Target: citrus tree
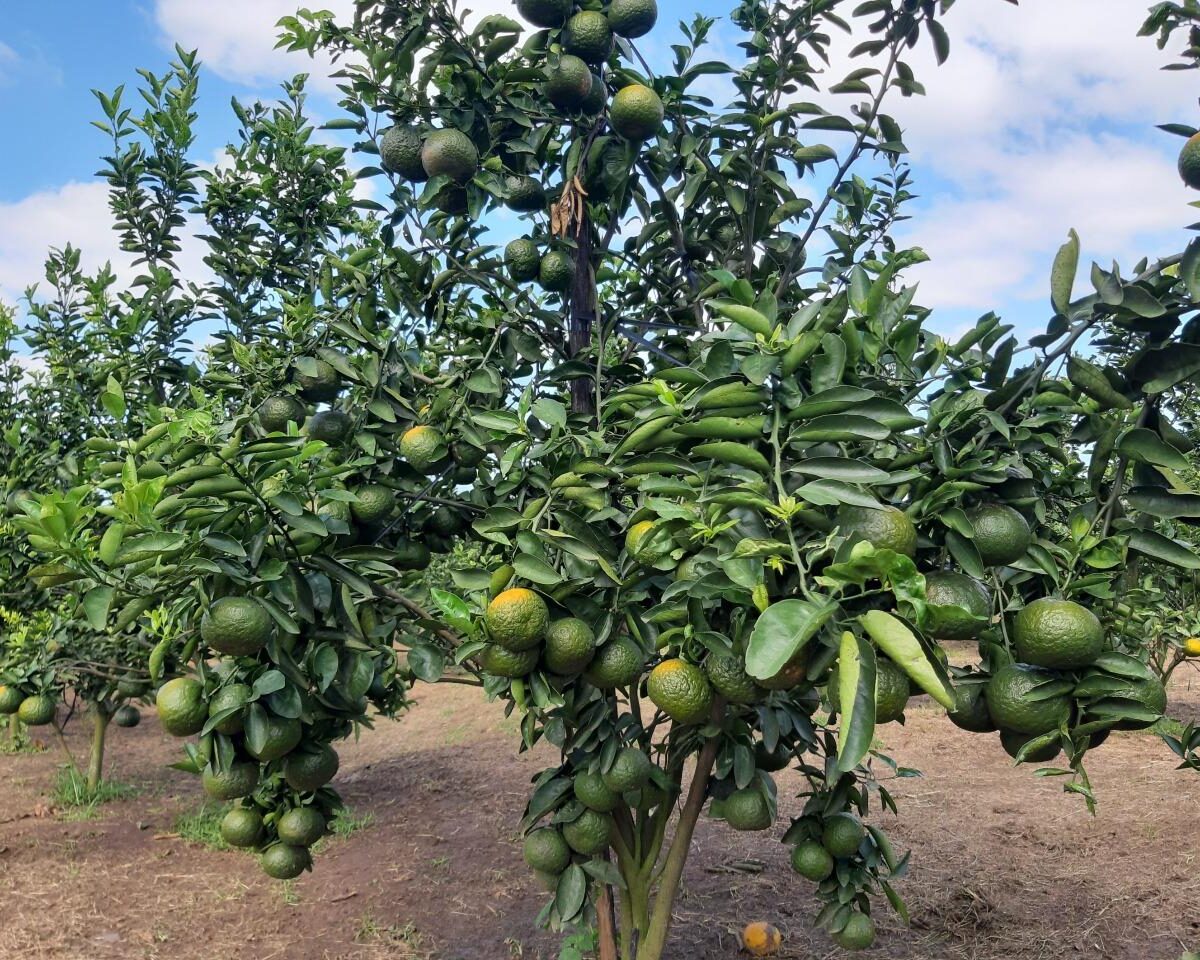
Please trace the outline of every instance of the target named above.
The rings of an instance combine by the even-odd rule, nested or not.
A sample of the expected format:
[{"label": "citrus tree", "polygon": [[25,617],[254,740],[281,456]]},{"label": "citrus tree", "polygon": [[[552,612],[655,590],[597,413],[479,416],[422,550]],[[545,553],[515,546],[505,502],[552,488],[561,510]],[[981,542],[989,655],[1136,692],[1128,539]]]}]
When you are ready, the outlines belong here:
[{"label": "citrus tree", "polygon": [[[901,133],[884,100],[923,92],[903,56],[919,40],[948,54],[935,3],[741,3],[732,14],[746,59],[737,69],[702,58],[711,19],[684,24],[668,72],[654,75],[635,44],[656,25],[653,2],[524,0],[468,30],[451,4],[414,11],[364,1],[351,25],[317,13],[285,19],[285,44],[341,56],[346,121],[380,162],[363,173],[387,177],[394,209],[384,233],[436,267],[428,305],[469,287],[472,307],[546,347],[528,371],[489,351],[480,367],[497,387],[516,372],[506,413],[466,414],[504,455],[474,489],[491,507],[471,528],[497,552],[492,565],[457,573],[458,592],[437,599],[455,633],[455,659],[481,668],[488,692],[518,710],[525,747],[547,738],[563,757],[537,779],[526,813],[526,858],[555,894],[542,917],[554,925],[595,920],[605,957],[661,957],[694,828],[704,809],[737,830],[769,829],[776,818],[775,771],[795,762],[808,783],[803,811],[784,832],[797,871],[816,882],[822,922],[844,948],[866,947],[874,937],[868,893],[879,889],[903,912],[889,881],[906,863],[862,813],[895,805],[872,771],[895,762],[870,750],[876,724],[898,721],[912,692],[932,694],[965,729],[994,733],[1017,760],[1049,762],[1065,751],[1067,788],[1093,800],[1083,758],[1116,728],[1147,727],[1161,715],[1166,697],[1135,623],[1167,582],[1161,564],[1188,570],[1196,557],[1163,515],[1137,501],[1130,471],[1097,448],[1097,428],[1111,429],[1126,461],[1154,459],[1098,399],[1083,353],[1106,322],[1137,311],[1145,286],[1173,263],[1144,264],[1128,279],[1093,271],[1094,292],[1073,297],[1079,245],[1072,239],[1055,260],[1048,331],[1024,345],[992,314],[952,344],[929,332],[903,271],[925,255],[896,247],[891,234],[910,192]],[[817,67],[831,58],[831,35],[856,18],[864,34],[852,72],[826,84]],[[978,641],[981,655],[973,667],[948,669],[942,642]],[[730,74],[731,106],[719,111],[697,88],[702,78]],[[504,241],[501,205],[520,215],[523,235]],[[1143,560],[1151,592],[1128,579],[1133,559]],[[841,94],[860,100],[844,114],[830,108]],[[472,343],[459,342],[460,364],[471,364]]]},{"label": "citrus tree", "polygon": [[[5,454],[3,517],[0,521],[0,650],[0,711],[9,717],[8,742],[13,749],[21,744],[21,712],[29,720],[40,720],[47,710],[42,697],[52,685],[45,647],[48,638],[52,600],[31,581],[30,574],[37,564],[33,553],[17,534],[11,519],[20,512],[19,502],[30,495],[29,487],[44,479],[60,450],[46,413],[44,379],[32,375],[23,361],[14,312],[4,307],[0,312],[0,400],[9,417],[0,444]],[[48,700],[52,715],[55,701]]]},{"label": "citrus tree", "polygon": [[[201,775],[205,790],[214,799],[238,801],[221,825],[230,844],[259,850],[267,873],[283,879],[301,873],[339,804],[328,784],[339,764],[330,743],[406,706],[407,676],[440,677],[449,633],[425,611],[420,583],[434,552],[449,553],[470,518],[484,511],[464,494],[485,454],[478,431],[458,427],[461,386],[470,374],[455,370],[432,328],[470,322],[472,339],[492,335],[498,321],[470,313],[462,322],[452,300],[428,311],[419,293],[431,280],[427,266],[390,248],[344,161],[344,149],[319,142],[304,110],[302,76],[276,105],[235,105],[239,135],[216,170],[197,172],[182,153],[176,163],[196,176],[193,207],[204,220],[210,281],[184,284],[173,265],[162,277],[171,314],[164,356],[175,357],[188,333],[207,332],[209,343],[196,363],[180,362],[178,386],[145,401],[155,423],[131,441],[92,436],[87,445],[101,452],[100,484],[55,501],[42,500],[40,513],[21,522],[34,538],[56,517],[65,528],[47,548],[86,598],[99,597],[93,612],[111,634],[152,638],[147,665],[160,721],[170,734],[192,738],[183,766]],[[127,119],[118,93],[102,99],[108,126],[120,140]],[[402,671],[393,648],[398,640],[408,653]],[[129,241],[140,257],[150,232]]]},{"label": "citrus tree", "polygon": [[[88,576],[97,555],[110,557],[121,541],[121,524],[108,522],[118,510],[121,462],[109,463],[114,452],[147,452],[165,433],[161,410],[188,395],[194,372],[183,358],[186,332],[198,317],[199,299],[178,273],[179,229],[195,197],[196,168],[184,156],[192,143],[197,74],[195,59],[180,50],[180,58],[162,77],[146,73],[141,114],[122,106],[123,90],[102,99],[106,120],[98,125],[113,139],[103,172],[121,247],[135,259],[133,280],[123,284],[109,264],[92,273],[83,270],[80,250],[71,246],[49,252],[43,285],[30,286],[26,294],[28,320],[22,336],[40,372],[26,381],[30,418],[12,429],[6,467],[20,482],[25,495],[9,498],[16,508],[10,521],[26,535],[26,544],[46,560],[29,570],[21,589],[45,588],[55,597],[48,636],[26,668],[40,672],[38,721],[61,731],[74,709],[56,719],[54,701],[64,695],[87,706],[93,733],[84,786],[93,795],[102,775],[109,722],[132,727],[141,716],[129,701],[145,698],[151,692],[146,657],[152,646],[140,618],[152,605],[114,607],[115,589]],[[21,453],[29,451],[41,468],[31,473]],[[49,657],[51,668],[41,671],[41,660]]]}]

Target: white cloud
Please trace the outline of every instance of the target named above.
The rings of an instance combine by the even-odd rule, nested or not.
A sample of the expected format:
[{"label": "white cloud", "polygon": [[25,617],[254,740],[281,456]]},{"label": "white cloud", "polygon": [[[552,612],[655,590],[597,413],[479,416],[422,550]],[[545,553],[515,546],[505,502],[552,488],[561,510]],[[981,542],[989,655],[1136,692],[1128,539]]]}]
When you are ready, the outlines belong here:
[{"label": "white cloud", "polygon": [[[55,189],[38,192],[11,203],[0,203],[0,302],[17,303],[28,286],[38,283],[40,297],[48,293],[44,279],[44,264],[49,250],[70,244],[81,251],[81,266],[85,273],[94,272],[107,262],[111,264],[119,283],[126,283],[136,275],[131,256],[119,249],[118,236],[112,228],[112,215],[108,207],[108,186],[99,181],[91,183],[71,182]],[[192,236],[201,229],[201,223],[190,217],[181,240],[181,251],[177,255],[181,276],[200,283],[211,274],[202,261],[206,247]]]},{"label": "white cloud", "polygon": [[7,78],[8,70],[20,62],[20,57],[13,48],[0,40],[0,81]]},{"label": "white cloud", "polygon": [[[276,25],[282,17],[295,15],[298,7],[297,0],[204,0],[155,0],[154,9],[156,23],[169,43],[198,50],[200,58],[210,69],[227,80],[252,86],[282,81],[302,72],[311,74],[310,85],[317,91],[331,95],[336,92],[336,83],[328,76],[335,68],[329,58],[320,54],[310,59],[305,53],[291,53],[274,47],[280,32]],[[512,0],[474,0],[464,21],[471,26],[481,17],[493,13],[513,14]],[[310,9],[330,10],[340,22],[349,22],[353,18],[354,0],[324,0]]]},{"label": "white cloud", "polygon": [[94,269],[111,260],[115,269],[129,270],[129,257],[119,250],[117,237],[111,228],[111,215],[107,206],[107,186],[102,183],[70,182],[58,188],[32,194],[16,202],[0,204],[0,297],[9,302],[16,302],[28,284],[44,281],[43,265],[49,248],[71,245],[81,249],[85,268]]},{"label": "white cloud", "polygon": [[1172,166],[1179,141],[1152,128],[1154,124],[1189,117],[1194,111],[1194,85],[1190,75],[1159,70],[1166,59],[1150,40],[1136,37],[1145,7],[1123,0],[1057,0],[1014,8],[998,3],[958,4],[945,20],[952,39],[950,61],[938,68],[926,43],[910,59],[929,96],[892,102],[888,107],[904,127],[923,204],[906,231],[908,239],[925,247],[933,259],[913,276],[922,280],[921,301],[937,307],[969,307],[982,312],[1004,301],[1045,299],[1050,260],[1072,226],[1080,232],[1085,250],[1080,269],[1087,271],[1089,258],[1130,260],[1159,251],[1162,244],[1180,245],[1189,197]]},{"label": "white cloud", "polygon": [[[155,20],[168,42],[190,49],[197,49],[201,60],[217,74],[228,80],[252,86],[289,79],[297,73],[310,72],[315,88],[331,93],[335,86],[328,76],[333,68],[328,59],[311,60],[304,54],[275,49],[279,30],[276,25],[282,17],[294,15],[298,6],[295,0],[209,0],[201,4],[191,0],[155,0]],[[353,14],[353,0],[324,0],[313,9],[328,9],[344,20]]]}]

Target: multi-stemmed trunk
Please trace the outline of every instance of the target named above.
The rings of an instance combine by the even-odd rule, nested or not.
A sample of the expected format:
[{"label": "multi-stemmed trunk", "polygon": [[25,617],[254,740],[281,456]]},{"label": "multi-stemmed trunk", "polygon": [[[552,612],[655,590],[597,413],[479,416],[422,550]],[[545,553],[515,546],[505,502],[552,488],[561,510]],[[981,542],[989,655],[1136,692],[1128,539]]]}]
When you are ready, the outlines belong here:
[{"label": "multi-stemmed trunk", "polygon": [[[664,820],[655,824],[653,832],[659,841],[650,844],[640,858],[623,843],[617,844],[616,859],[625,887],[616,892],[616,922],[613,917],[614,892],[606,888],[598,899],[600,960],[661,960],[666,945],[674,906],[696,826],[705,802],[718,748],[718,741],[710,738],[701,749],[670,845],[662,855],[661,839],[672,807],[665,806],[658,815]],[[620,807],[618,814],[632,829],[633,823],[627,808]],[[676,787],[681,786],[683,770],[681,766],[675,773]]]}]

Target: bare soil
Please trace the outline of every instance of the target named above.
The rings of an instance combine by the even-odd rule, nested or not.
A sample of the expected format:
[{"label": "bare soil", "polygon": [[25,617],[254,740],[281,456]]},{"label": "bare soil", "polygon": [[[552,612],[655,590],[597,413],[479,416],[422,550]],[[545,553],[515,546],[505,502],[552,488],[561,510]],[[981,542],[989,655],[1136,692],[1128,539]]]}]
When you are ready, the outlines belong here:
[{"label": "bare soil", "polygon": [[[556,958],[556,940],[533,925],[545,897],[523,864],[516,829],[531,777],[556,758],[548,747],[517,755],[514,723],[470,688],[419,687],[416,708],[399,723],[385,723],[344,748],[338,784],[355,816],[373,815],[370,826],[327,843],[314,872],[288,885],[267,880],[250,857],[186,842],[176,833],[176,818],[202,805],[198,782],[165,766],[179,757],[179,743],[161,732],[151,715],[136,730],[112,730],[109,776],[139,786],[138,796],[99,807],[91,820],[53,809],[48,788],[59,760],[56,750],[0,757],[0,937],[4,957],[171,960],[491,960]],[[1200,943],[1200,873],[1195,828],[1200,778],[1174,769],[1174,758],[1156,737],[1116,733],[1088,765],[1101,804],[1096,818],[1055,779],[1038,779],[1030,768],[1014,769],[995,739],[954,729],[933,706],[913,701],[906,724],[882,729],[882,748],[923,777],[889,781],[902,817],[879,817],[898,849],[913,848],[911,872],[897,884],[912,913],[909,928],[880,904],[878,945],[860,956],[901,960],[1056,960],[1062,958],[1173,960]],[[668,957],[719,958],[737,955],[736,930],[750,920],[768,919],[784,930],[784,958],[844,957],[810,922],[815,911],[810,885],[791,873],[778,831],[747,835],[702,822],[688,869]],[[1200,713],[1200,674],[1188,670],[1175,684],[1172,712],[1186,720]],[[781,817],[797,812],[798,775],[780,773]],[[76,721],[68,731],[74,750],[85,751],[86,730]]]}]

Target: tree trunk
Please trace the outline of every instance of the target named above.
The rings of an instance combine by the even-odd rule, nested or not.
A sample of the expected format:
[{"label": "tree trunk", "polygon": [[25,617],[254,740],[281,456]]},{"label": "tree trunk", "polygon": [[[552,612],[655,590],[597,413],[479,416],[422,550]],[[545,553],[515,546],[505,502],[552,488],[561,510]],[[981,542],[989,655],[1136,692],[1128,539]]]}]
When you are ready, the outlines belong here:
[{"label": "tree trunk", "polygon": [[102,780],[106,736],[106,732],[111,718],[111,714],[102,703],[94,703],[91,710],[93,726],[93,730],[87,776],[87,789],[89,796],[94,795],[97,791]]},{"label": "tree trunk", "polygon": [[[595,274],[592,263],[592,224],[585,204],[581,219],[576,226],[577,249],[575,255],[575,269],[568,314],[567,351],[569,357],[574,358],[589,349],[597,310],[597,296]],[[595,385],[591,380],[584,378],[573,378],[570,382],[573,413],[595,414]]]},{"label": "tree trunk", "polygon": [[618,960],[613,898],[611,888],[607,885],[603,885],[597,905],[599,960]]},{"label": "tree trunk", "polygon": [[[669,931],[673,907],[689,852],[693,834],[705,801],[709,782],[718,750],[718,740],[714,738],[706,742],[698,758],[686,801],[680,816],[665,862],[646,937],[638,946],[635,960],[661,960]],[[723,709],[723,704],[718,704],[713,711]]]},{"label": "tree trunk", "polygon": [[10,746],[15,749],[19,745],[21,736],[20,722],[17,715],[14,713],[9,716],[8,731]]}]

